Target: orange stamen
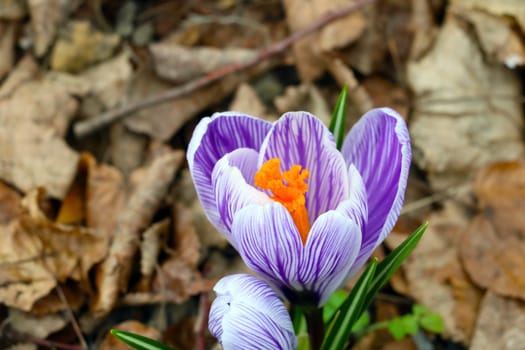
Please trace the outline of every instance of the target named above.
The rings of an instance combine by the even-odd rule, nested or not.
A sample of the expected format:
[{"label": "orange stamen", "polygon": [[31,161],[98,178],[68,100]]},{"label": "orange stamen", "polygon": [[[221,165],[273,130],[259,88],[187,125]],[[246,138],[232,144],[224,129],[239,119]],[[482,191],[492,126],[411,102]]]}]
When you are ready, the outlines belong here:
[{"label": "orange stamen", "polygon": [[294,165],[287,171],[281,174],[279,158],[272,158],[263,164],[254,176],[254,185],[265,190],[269,190],[273,193],[272,199],[282,204],[289,212],[300,234],[303,244],[305,244],[310,228],[307,210],[305,204],[305,194],[308,189],[308,185],[306,181],[309,177],[309,171],[303,168],[299,165]]}]

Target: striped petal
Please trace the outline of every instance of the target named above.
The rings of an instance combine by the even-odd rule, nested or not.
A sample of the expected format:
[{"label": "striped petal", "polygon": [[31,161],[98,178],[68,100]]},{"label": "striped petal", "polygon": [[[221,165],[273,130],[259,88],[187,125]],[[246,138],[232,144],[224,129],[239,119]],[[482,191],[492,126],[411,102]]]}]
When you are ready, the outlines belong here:
[{"label": "striped petal", "polygon": [[271,123],[250,116],[235,112],[228,112],[224,113],[216,113],[211,117],[203,118],[194,131],[187,153],[187,158],[191,174],[200,200],[210,221],[222,232],[228,231],[220,219],[215,202],[215,195],[212,184],[211,175],[217,161],[225,155],[239,148],[250,148],[258,151],[266,135],[271,127]]},{"label": "striped petal", "polygon": [[304,261],[300,263],[300,281],[306,290],[313,292],[318,298],[317,302],[318,306],[322,306],[329,298],[342,284],[347,278],[349,271],[358,255],[361,244],[361,231],[358,225],[348,217],[337,211],[330,211],[321,215],[315,222],[310,231],[305,247]]},{"label": "striped petal", "polygon": [[306,206],[311,224],[321,214],[331,209],[335,209],[340,202],[348,197],[348,189],[347,168],[344,159],[335,146],[333,136],[320,120],[306,112],[291,112],[283,115],[273,126],[261,148],[259,166],[271,158],[281,158],[281,172],[290,169],[292,165],[298,164],[309,170],[308,191],[306,195]]},{"label": "striped petal", "polygon": [[274,202],[266,205],[251,205],[244,208],[235,215],[232,227],[233,243],[246,264],[250,269],[261,276],[281,291],[292,290],[302,290],[303,286],[299,281],[299,273],[300,265],[303,260],[304,248],[298,231],[288,211],[279,203]]},{"label": "striped petal", "polygon": [[356,166],[364,181],[368,202],[368,220],[363,236],[362,249],[359,260],[366,259],[391,231],[397,220],[403,203],[411,159],[411,152],[409,134],[406,124],[399,114],[390,108],[381,108],[369,111],[353,127],[344,141],[342,152],[347,164]]},{"label": "striped petal", "polygon": [[256,349],[267,350],[277,349],[290,350],[295,349],[297,341],[294,332],[292,323],[285,306],[268,284],[252,276],[244,274],[228,276],[220,280],[214,288],[217,296],[211,307],[209,318],[209,330],[219,341],[225,350],[236,349]]},{"label": "striped petal", "polygon": [[244,207],[250,204],[261,204],[273,202],[265,193],[258,190],[248,183],[249,179],[253,179],[256,170],[258,153],[252,149],[245,148],[241,148],[227,154],[217,162],[211,176],[212,180],[212,184],[215,194],[215,201],[219,217],[226,230],[225,235],[231,241],[231,236],[230,231],[235,213]]}]

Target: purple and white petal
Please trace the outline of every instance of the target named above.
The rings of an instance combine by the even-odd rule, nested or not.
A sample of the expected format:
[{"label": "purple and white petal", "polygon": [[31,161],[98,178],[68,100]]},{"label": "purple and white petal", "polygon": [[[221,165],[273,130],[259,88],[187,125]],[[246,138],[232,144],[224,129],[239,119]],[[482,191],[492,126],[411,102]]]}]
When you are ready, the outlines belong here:
[{"label": "purple and white petal", "polygon": [[301,264],[304,259],[304,248],[298,230],[289,213],[280,203],[274,202],[266,205],[250,205],[238,211],[234,218],[232,229],[232,242],[248,267],[272,284],[278,289],[282,291],[289,289],[294,290],[302,290],[303,286],[299,281],[299,276],[298,272]]},{"label": "purple and white petal", "polygon": [[390,108],[380,108],[369,111],[355,124],[345,139],[342,150],[344,158],[349,165],[354,164],[364,180],[368,202],[368,220],[363,237],[362,250],[361,255],[368,257],[390,232],[397,221],[403,203],[411,159],[411,150],[408,130],[405,122],[399,114]]},{"label": "purple and white petal", "polygon": [[281,158],[281,171],[289,170],[294,165],[300,165],[309,171],[308,190],[306,194],[306,207],[308,211],[310,223],[314,222],[319,215],[329,210],[336,208],[339,203],[348,197],[348,189],[347,168],[344,159],[335,146],[333,136],[318,118],[306,112],[290,112],[283,115],[273,126],[261,148],[259,165],[273,158]]},{"label": "purple and white petal", "polygon": [[274,202],[263,192],[258,190],[247,182],[247,179],[253,179],[256,169],[258,154],[255,150],[246,148],[241,148],[227,154],[217,162],[211,176],[212,180],[212,184],[215,194],[215,200],[219,217],[226,230],[225,235],[231,241],[231,227],[235,213],[244,207],[251,204],[262,204]]},{"label": "purple and white petal", "polygon": [[216,113],[211,117],[203,118],[195,129],[187,151],[187,158],[191,174],[200,200],[210,221],[222,232],[226,231],[217,212],[214,193],[211,181],[211,175],[217,161],[225,155],[239,148],[250,148],[258,151],[266,135],[271,127],[271,123],[238,112],[226,112],[224,113]]},{"label": "purple and white petal", "polygon": [[368,203],[366,189],[362,178],[358,171],[354,165],[349,165],[348,172],[350,194],[349,198],[341,202],[336,209],[339,212],[347,216],[360,227],[361,231],[365,233],[366,226],[368,219]]},{"label": "purple and white petal", "polygon": [[338,289],[345,280],[358,254],[361,244],[361,231],[358,225],[347,216],[337,211],[330,211],[323,214],[316,220],[311,229],[305,247],[304,261],[302,259],[299,274],[299,281],[307,290],[315,292],[318,296],[318,306],[322,306],[327,301],[334,291]]},{"label": "purple and white petal", "polygon": [[220,342],[225,350],[234,349],[295,349],[297,342],[290,317],[284,305],[269,285],[253,276],[243,274],[226,276],[218,282],[214,289],[217,296],[211,307],[209,319],[209,330]]}]

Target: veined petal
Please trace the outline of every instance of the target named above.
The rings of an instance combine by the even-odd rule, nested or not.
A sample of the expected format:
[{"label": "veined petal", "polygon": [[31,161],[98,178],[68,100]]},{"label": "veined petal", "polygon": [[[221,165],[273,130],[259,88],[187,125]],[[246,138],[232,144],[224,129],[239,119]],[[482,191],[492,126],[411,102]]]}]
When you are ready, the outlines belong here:
[{"label": "veined petal", "polygon": [[315,292],[318,296],[318,305],[321,306],[327,301],[334,291],[338,289],[345,280],[349,271],[358,255],[361,244],[361,231],[359,226],[347,216],[344,215],[338,211],[329,211],[319,216],[312,227],[305,246],[305,250],[304,259],[301,264],[300,269],[300,282],[304,285],[307,290]]},{"label": "veined petal", "polygon": [[338,206],[336,210],[347,216],[360,227],[361,231],[365,233],[366,226],[368,219],[368,206],[366,189],[362,178],[355,166],[353,164],[349,166],[348,172],[350,192],[349,198],[341,202]]},{"label": "veined petal", "polygon": [[368,221],[363,236],[362,249],[359,260],[366,259],[391,231],[397,220],[403,203],[411,159],[411,151],[409,134],[406,124],[399,114],[390,108],[381,108],[369,111],[355,124],[344,141],[342,152],[347,164],[354,164],[364,180],[368,202]]},{"label": "veined petal", "polygon": [[253,180],[253,175],[256,169],[258,154],[255,150],[246,148],[241,148],[227,154],[217,162],[211,175],[213,188],[215,193],[215,201],[217,206],[217,210],[222,223],[226,229],[225,236],[231,240],[231,236],[230,231],[235,213],[244,207],[250,204],[261,204],[273,202],[265,193],[258,190],[246,181],[247,177]]},{"label": "veined petal", "polygon": [[306,205],[310,222],[312,224],[319,215],[331,209],[335,209],[340,202],[348,197],[348,183],[346,165],[342,156],[335,146],[333,136],[318,118],[306,112],[290,112],[283,115],[273,126],[261,147],[259,165],[273,158],[281,158],[281,171],[289,170],[293,165],[298,164],[309,171],[308,190],[306,194]]},{"label": "veined petal", "polygon": [[234,349],[269,349],[291,349],[295,349],[297,343],[291,320],[285,306],[268,284],[252,276],[244,274],[226,276],[218,282],[214,289],[217,296],[211,307],[209,319],[209,330],[221,343],[225,350]]},{"label": "veined petal", "polygon": [[210,221],[223,232],[227,231],[218,215],[211,179],[211,175],[217,161],[227,154],[238,148],[250,148],[258,151],[266,135],[271,127],[271,123],[238,112],[227,112],[223,113],[216,113],[211,117],[203,118],[195,129],[187,151],[187,158],[191,174],[200,200]]},{"label": "veined petal", "polygon": [[282,291],[287,289],[298,290],[304,289],[299,280],[298,271],[303,260],[304,248],[298,231],[288,211],[280,203],[274,202],[263,205],[250,205],[242,209],[235,215],[232,227],[232,237],[233,243],[244,261],[248,267]]}]

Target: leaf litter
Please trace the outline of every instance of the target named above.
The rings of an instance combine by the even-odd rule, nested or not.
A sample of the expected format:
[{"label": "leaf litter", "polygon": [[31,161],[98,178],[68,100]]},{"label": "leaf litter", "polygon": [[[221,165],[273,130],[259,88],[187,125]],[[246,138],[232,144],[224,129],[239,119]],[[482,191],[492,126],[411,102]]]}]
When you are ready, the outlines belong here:
[{"label": "leaf litter", "polygon": [[[356,345],[360,349],[407,349],[444,342],[474,349],[521,349],[523,343],[525,243],[523,239],[524,171],[522,68],[525,64],[525,4],[520,0],[378,1],[322,25],[300,40],[290,36],[358,1],[295,1],[183,1],[179,7],[167,1],[28,1],[14,0],[0,2],[0,230],[0,312],[7,320],[0,333],[0,347],[33,349],[44,342],[81,347],[85,342],[97,349],[121,347],[107,332],[109,326],[134,331],[174,345],[213,347],[215,342],[206,335],[206,311],[214,282],[223,275],[247,269],[207,218],[198,200],[183,155],[197,120],[216,111],[231,109],[273,120],[289,109],[309,110],[327,122],[342,85],[349,85],[348,127],[372,106],[392,106],[407,119],[413,142],[414,162],[403,215],[378,256],[395,247],[414,227],[429,220],[429,229],[415,251],[374,305],[375,315],[381,321],[404,314],[411,299],[442,315],[446,327],[441,339],[427,333],[396,341],[387,332],[371,332]],[[75,126],[137,103],[119,119],[76,137]],[[183,86],[188,90],[180,97],[146,102]],[[235,73],[221,77],[208,86],[192,85],[201,78],[204,82],[234,67]],[[291,38],[286,50],[263,51],[273,43]],[[256,63],[248,68],[241,65],[252,59]]]}]

